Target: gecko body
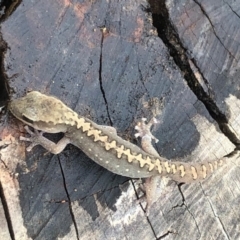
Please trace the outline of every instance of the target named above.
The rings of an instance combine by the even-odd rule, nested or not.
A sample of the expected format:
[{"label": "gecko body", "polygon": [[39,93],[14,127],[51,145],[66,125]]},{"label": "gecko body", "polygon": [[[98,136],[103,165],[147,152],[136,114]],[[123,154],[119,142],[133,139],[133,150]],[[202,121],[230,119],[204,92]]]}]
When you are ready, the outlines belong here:
[{"label": "gecko body", "polygon": [[145,146],[144,150],[118,136],[115,130],[111,127],[99,125],[85,117],[79,115],[58,99],[52,96],[48,96],[36,91],[32,91],[25,96],[21,98],[13,100],[9,103],[9,108],[13,115],[23,122],[37,130],[50,133],[64,132],[64,137],[56,144],[47,139],[38,132],[34,133],[29,130],[28,131],[32,136],[28,138],[21,137],[22,140],[33,142],[27,150],[31,150],[32,147],[39,144],[53,154],[58,154],[64,149],[66,145],[70,143],[81,149],[87,156],[100,165],[114,173],[133,178],[146,178],[158,176],[168,177],[178,182],[188,183],[205,179],[226,162],[226,158],[212,161],[205,161],[200,163],[184,162],[176,162],[168,160],[158,155],[151,145],[152,136],[149,129],[144,124],[138,129],[143,130],[141,135],[143,148],[145,141]]}]

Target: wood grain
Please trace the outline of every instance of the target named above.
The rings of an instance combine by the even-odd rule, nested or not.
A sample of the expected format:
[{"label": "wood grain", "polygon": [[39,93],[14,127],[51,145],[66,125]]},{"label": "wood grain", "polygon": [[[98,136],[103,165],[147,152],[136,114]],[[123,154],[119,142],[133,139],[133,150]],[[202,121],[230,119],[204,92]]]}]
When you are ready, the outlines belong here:
[{"label": "wood grain", "polygon": [[[133,138],[135,122],[141,117],[151,117],[151,111],[143,106],[142,102],[153,97],[164,98],[165,104],[160,118],[161,123],[153,134],[160,140],[156,147],[160,155],[173,161],[196,162],[207,159],[213,160],[230,153],[239,145],[239,115],[240,111],[239,88],[239,6],[238,1],[169,1],[97,1],[59,1],[49,2],[41,0],[23,1],[1,25],[2,36],[8,47],[4,60],[4,72],[10,79],[9,84],[14,93],[11,97],[16,98],[25,95],[26,91],[35,90],[56,96],[80,114],[85,116],[100,124],[111,125],[117,128],[119,135],[136,144],[138,142]],[[23,131],[22,125],[9,115],[7,121],[1,121],[0,136],[2,140],[9,136],[14,136],[15,143],[1,149],[1,168],[0,179],[2,187],[1,198],[6,199],[7,205],[2,212],[8,212],[11,222],[4,213],[0,215],[4,226],[10,228],[15,239],[148,239],[240,239],[239,221],[240,191],[239,167],[234,163],[228,171],[219,171],[216,175],[201,183],[189,185],[173,184],[159,193],[159,201],[153,206],[147,219],[140,204],[136,203],[139,181],[127,179],[113,174],[94,163],[79,150],[71,146],[58,156],[49,155],[40,147],[25,156],[25,146],[17,140]],[[52,140],[58,140],[62,136],[56,135]]]}]

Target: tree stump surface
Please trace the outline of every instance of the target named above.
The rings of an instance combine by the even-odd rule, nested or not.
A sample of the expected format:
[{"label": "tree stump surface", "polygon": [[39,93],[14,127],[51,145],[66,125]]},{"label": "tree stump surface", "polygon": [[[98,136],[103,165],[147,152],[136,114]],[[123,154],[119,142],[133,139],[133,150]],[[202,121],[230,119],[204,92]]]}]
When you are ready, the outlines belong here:
[{"label": "tree stump surface", "polygon": [[[173,161],[194,162],[217,159],[233,152],[239,145],[240,100],[239,89],[240,64],[239,66],[240,4],[236,1],[192,0],[174,1],[140,0],[107,1],[103,0],[95,1],[63,1],[23,0],[18,4],[14,3],[2,14],[1,33],[2,65],[1,76],[6,76],[11,90],[10,98],[23,97],[27,91],[35,90],[57,97],[79,114],[87,117],[99,124],[114,126],[121,137],[138,145],[139,141],[134,138],[134,126],[141,117],[152,118],[151,103],[152,98],[162,99],[163,106],[161,114],[158,118],[161,123],[152,132],[160,140],[155,146],[161,156]],[[0,134],[0,221],[1,228],[0,239],[82,239],[112,239],[181,239],[240,239],[240,169],[235,155],[229,158],[229,164],[201,183],[186,184],[176,183],[170,191],[158,192],[159,200],[152,206],[148,217],[144,211],[145,203],[139,204],[136,200],[141,196],[140,185],[141,181],[113,174],[92,161],[79,149],[71,145],[58,155],[51,154],[38,145],[30,152],[25,151],[27,143],[19,141],[19,136],[26,134],[22,123],[7,113],[1,117]],[[58,142],[62,134],[45,134],[48,138]],[[1,102],[8,99],[3,87],[1,91]],[[1,86],[7,86],[5,82],[0,82]]]}]

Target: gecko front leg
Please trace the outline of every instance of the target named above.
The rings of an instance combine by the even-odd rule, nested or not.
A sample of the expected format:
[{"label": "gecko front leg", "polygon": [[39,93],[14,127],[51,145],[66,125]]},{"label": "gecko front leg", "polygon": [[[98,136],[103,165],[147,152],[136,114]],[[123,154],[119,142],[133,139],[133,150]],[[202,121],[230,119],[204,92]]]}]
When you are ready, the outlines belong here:
[{"label": "gecko front leg", "polygon": [[54,154],[57,154],[63,151],[63,150],[66,146],[66,145],[70,143],[70,139],[66,137],[63,137],[57,144],[55,143],[43,136],[43,132],[34,129],[34,132],[30,130],[31,129],[27,126],[24,126],[25,129],[30,136],[31,137],[20,137],[20,140],[25,141],[31,142],[31,144],[27,147],[26,151],[31,151],[34,146],[40,145],[50,152]]}]

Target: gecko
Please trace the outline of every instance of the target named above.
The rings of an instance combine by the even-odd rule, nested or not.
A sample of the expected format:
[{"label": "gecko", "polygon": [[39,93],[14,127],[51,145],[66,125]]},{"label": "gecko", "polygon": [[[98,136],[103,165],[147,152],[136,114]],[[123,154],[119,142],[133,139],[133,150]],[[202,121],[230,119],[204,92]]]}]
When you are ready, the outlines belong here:
[{"label": "gecko", "polygon": [[[172,161],[160,156],[151,144],[152,140],[158,141],[151,133],[151,127],[156,121],[155,117],[146,124],[146,119],[142,119],[135,128],[139,132],[134,135],[141,138],[142,149],[136,145],[118,136],[116,129],[110,126],[99,125],[87,118],[78,114],[56,97],[43,94],[37,91],[33,91],[28,93],[23,97],[11,101],[8,107],[12,114],[18,119],[28,125],[24,128],[30,134],[29,138],[21,136],[20,140],[31,142],[26,151],[31,151],[34,146],[40,145],[53,154],[58,154],[65,148],[67,144],[72,144],[79,148],[91,159],[103,167],[116,174],[132,178],[146,178],[145,188],[147,205],[148,210],[155,200],[154,194],[156,187],[157,178],[162,177],[166,177],[180,183],[188,183],[200,181],[205,179],[226,163],[227,157],[215,160],[208,161],[206,160],[200,163],[190,162],[182,162]],[[52,133],[64,132],[64,137],[56,144],[43,136],[43,132]],[[30,130],[28,126],[32,127],[34,131]]]}]

